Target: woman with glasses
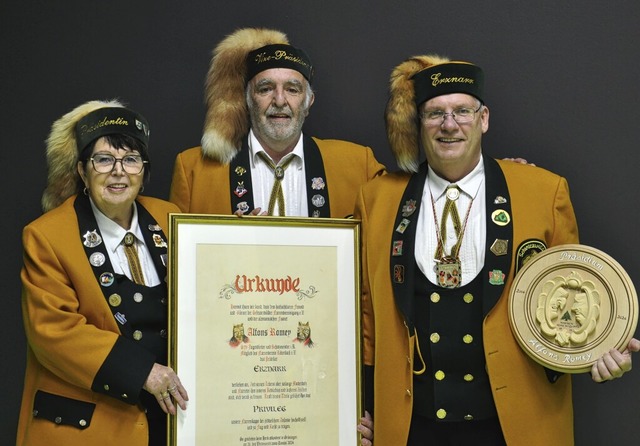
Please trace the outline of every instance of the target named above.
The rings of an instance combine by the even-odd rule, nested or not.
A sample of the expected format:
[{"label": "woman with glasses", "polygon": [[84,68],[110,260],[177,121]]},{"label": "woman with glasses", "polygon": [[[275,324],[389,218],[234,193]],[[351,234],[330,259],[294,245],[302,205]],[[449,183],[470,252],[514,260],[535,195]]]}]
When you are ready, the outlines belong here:
[{"label": "woman with glasses", "polygon": [[44,214],[24,228],[24,265],[21,273],[23,317],[28,344],[27,366],[17,438],[17,445],[86,444],[166,445],[167,414],[175,415],[178,407],[186,409],[187,393],[175,372],[167,366],[167,322],[168,317],[166,275],[168,213],[180,211],[171,203],[139,195],[150,173],[148,145],[149,127],[145,118],[116,101],[91,101],[72,110],[54,123],[47,142],[48,184],[42,199]]}]

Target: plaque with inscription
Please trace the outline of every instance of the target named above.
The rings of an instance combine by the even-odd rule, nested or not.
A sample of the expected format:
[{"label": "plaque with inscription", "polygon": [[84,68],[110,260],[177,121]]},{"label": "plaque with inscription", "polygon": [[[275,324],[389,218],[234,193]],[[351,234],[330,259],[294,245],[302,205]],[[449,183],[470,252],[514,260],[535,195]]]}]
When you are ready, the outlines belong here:
[{"label": "plaque with inscription", "polygon": [[584,245],[570,244],[551,248],[535,255],[518,273],[514,279],[509,298],[509,319],[513,333],[521,347],[533,360],[550,369],[566,373],[588,372],[597,359],[612,348],[623,351],[635,332],[638,319],[638,305],[636,291],[627,273],[613,258],[598,249]]},{"label": "plaque with inscription", "polygon": [[223,445],[228,446],[259,446],[278,445],[301,446],[355,446],[361,443],[356,427],[362,412],[360,374],[360,293],[359,220],[320,218],[170,214],[169,258],[170,320],[169,330],[170,364],[176,370],[189,394],[188,409],[169,419],[169,446]]}]

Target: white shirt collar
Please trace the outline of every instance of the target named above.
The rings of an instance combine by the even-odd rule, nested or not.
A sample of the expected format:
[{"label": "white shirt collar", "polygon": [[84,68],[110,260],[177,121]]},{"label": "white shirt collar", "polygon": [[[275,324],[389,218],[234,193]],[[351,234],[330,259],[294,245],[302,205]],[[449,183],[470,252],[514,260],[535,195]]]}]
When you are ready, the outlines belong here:
[{"label": "white shirt collar", "polygon": [[[484,179],[484,168],[483,157],[481,155],[478,163],[472,171],[460,180],[455,182],[461,190],[463,192],[470,197],[475,198],[480,186]],[[446,189],[451,183],[436,174],[429,165],[427,180],[429,188],[435,201],[444,195]]]},{"label": "white shirt collar", "polygon": [[[264,162],[256,155],[260,152],[264,152],[268,157],[268,155],[251,129],[249,133],[248,142],[250,153],[250,160],[252,169],[256,167],[256,162],[260,159],[260,162]],[[303,134],[301,133],[300,137],[293,150],[279,161],[281,163],[292,156],[297,156],[299,160],[293,160],[291,166],[295,166],[296,169],[302,169],[302,161],[304,160],[303,139]]]},{"label": "white shirt collar", "polygon": [[106,247],[114,252],[121,243],[126,233],[131,232],[135,235],[139,242],[144,244],[144,240],[138,222],[138,218],[137,205],[133,204],[133,212],[130,229],[124,229],[100,211],[91,199],[90,200],[91,206]]}]

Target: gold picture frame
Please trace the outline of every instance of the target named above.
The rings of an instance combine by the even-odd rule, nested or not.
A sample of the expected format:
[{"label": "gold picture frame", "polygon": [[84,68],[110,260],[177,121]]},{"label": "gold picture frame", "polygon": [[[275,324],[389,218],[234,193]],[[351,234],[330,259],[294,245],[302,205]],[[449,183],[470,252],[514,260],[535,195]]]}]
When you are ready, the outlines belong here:
[{"label": "gold picture frame", "polygon": [[169,420],[169,445],[175,446],[218,444],[227,446],[320,445],[356,446],[360,439],[356,427],[362,414],[360,324],[360,220],[287,217],[245,217],[171,213],[169,235],[169,363],[177,372],[190,397],[187,409]]}]

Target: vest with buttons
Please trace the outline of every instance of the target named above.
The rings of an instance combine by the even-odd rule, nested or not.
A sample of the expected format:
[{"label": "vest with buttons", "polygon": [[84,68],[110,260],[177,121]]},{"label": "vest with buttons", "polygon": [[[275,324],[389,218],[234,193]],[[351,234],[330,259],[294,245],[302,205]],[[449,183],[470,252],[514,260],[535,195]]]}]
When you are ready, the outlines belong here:
[{"label": "vest with buttons", "polygon": [[[416,266],[415,283],[415,326],[422,355],[426,364],[426,370],[420,375],[414,373],[414,411],[421,415],[435,420],[448,421],[466,421],[487,419],[497,416],[485,364],[482,336],[483,310],[482,301],[482,273],[468,284],[459,288],[442,288],[430,283]],[[414,369],[419,365],[416,359]]]},{"label": "vest with buttons", "polygon": [[[125,275],[115,274],[104,244],[87,196],[79,195],[74,203],[79,225],[81,239],[85,239],[85,252],[106,300],[123,337],[133,340],[146,350],[155,356],[155,362],[167,365],[168,353],[167,335],[168,331],[168,290],[165,282],[153,287],[136,284]],[[166,236],[150,213],[142,206],[136,203],[138,210],[138,221],[158,275],[162,279],[166,277],[166,263],[167,251]],[[166,425],[166,417],[152,394],[143,390],[140,394],[140,404],[144,407],[151,429],[163,432]],[[86,238],[96,237],[100,242],[94,244],[86,243]],[[112,390],[105,389],[103,393],[112,394]],[[98,262],[94,260],[97,254],[101,260]]]}]

